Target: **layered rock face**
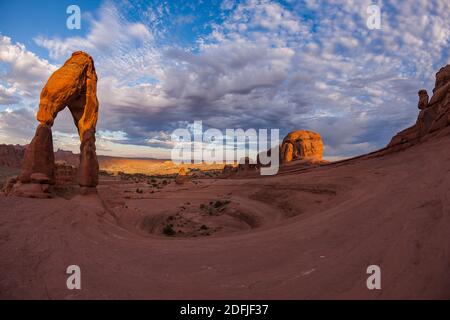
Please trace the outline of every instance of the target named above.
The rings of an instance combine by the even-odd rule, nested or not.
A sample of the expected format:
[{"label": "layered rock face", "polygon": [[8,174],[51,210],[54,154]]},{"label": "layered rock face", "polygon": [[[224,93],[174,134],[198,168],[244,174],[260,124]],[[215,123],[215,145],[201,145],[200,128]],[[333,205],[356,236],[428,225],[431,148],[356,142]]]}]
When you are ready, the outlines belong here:
[{"label": "layered rock face", "polygon": [[96,155],[95,138],[95,130],[96,129],[92,128],[84,132],[84,135],[81,140],[80,152],[79,179],[78,181],[80,186],[85,187],[93,187],[97,186],[98,182],[99,167],[98,160]]},{"label": "layered rock face", "polygon": [[53,148],[52,132],[50,126],[44,124],[40,124],[37,129],[34,137],[26,149],[21,172],[18,179],[23,183],[27,183],[31,182],[31,175],[35,173],[46,175],[50,183],[54,183],[54,161],[55,163]]},{"label": "layered rock face", "polygon": [[312,131],[302,130],[298,130],[290,133],[285,137],[280,148],[280,159],[282,163],[291,162],[289,161],[306,159],[307,160],[322,160],[323,154],[323,143],[320,134]]},{"label": "layered rock face", "polygon": [[3,144],[1,145],[0,146],[0,166],[3,166],[15,168],[20,168],[21,166],[25,151],[25,147],[18,145],[9,145]]},{"label": "layered rock face", "polygon": [[55,163],[55,180],[57,185],[71,185],[76,183],[78,179],[77,178],[78,168],[67,163],[68,162],[62,161],[58,161],[58,159]]},{"label": "layered rock face", "polygon": [[53,184],[55,180],[55,168],[51,128],[58,113],[66,107],[68,107],[72,115],[81,140],[80,153],[79,184],[83,187],[95,187],[98,183],[98,173],[99,169],[95,145],[95,131],[98,115],[98,102],[96,94],[97,80],[93,59],[86,53],[79,51],[73,53],[63,66],[51,75],[41,93],[40,98],[39,110],[36,117],[39,123],[35,136],[26,150],[19,180],[21,184],[32,183],[32,175],[38,173],[46,177],[46,183]]},{"label": "layered rock face", "polygon": [[[0,166],[4,166],[14,168],[21,168],[25,154],[26,146],[18,145],[14,145],[0,144]],[[80,158],[79,154],[75,154],[72,152],[58,149],[54,154],[55,161],[65,161],[69,165],[77,167],[79,166]]]},{"label": "layered rock face", "polygon": [[72,152],[59,149],[55,152],[55,160],[58,161],[63,161],[67,164],[72,166],[79,167],[80,161],[80,156],[79,154],[75,154]]},{"label": "layered rock face", "polygon": [[428,134],[436,131],[450,125],[450,65],[447,65],[439,70],[436,76],[435,88],[433,90],[433,95],[429,102],[427,91],[423,89],[419,91],[419,98],[418,107],[420,111],[416,124],[396,134],[392,139],[388,145],[388,148],[393,148],[397,149],[409,146],[419,141]]}]

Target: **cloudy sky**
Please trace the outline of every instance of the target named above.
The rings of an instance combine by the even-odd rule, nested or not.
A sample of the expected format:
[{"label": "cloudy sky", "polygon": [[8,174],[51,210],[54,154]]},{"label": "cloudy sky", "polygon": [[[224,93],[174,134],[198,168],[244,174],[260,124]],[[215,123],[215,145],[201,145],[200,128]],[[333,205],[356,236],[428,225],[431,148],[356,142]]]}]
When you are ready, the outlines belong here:
[{"label": "cloudy sky", "polygon": [[[40,92],[50,74],[64,63],[73,51],[84,50],[93,56],[98,74],[98,96],[100,103],[100,116],[97,128],[98,154],[169,158],[171,145],[170,134],[176,128],[188,127],[195,120],[202,120],[205,127],[224,128],[279,128],[282,136],[295,129],[307,129],[320,132],[325,144],[325,157],[335,159],[365,153],[384,146],[396,132],[414,123],[417,115],[417,91],[424,87],[431,95],[435,73],[450,61],[450,0],[369,1],[360,0],[232,1],[96,1],[18,1],[0,1],[0,143],[29,143],[37,124],[35,118]],[[59,114],[54,127],[55,147],[77,151],[80,142],[67,109]],[[66,26],[67,8],[72,3],[81,8],[81,30],[69,30]],[[381,7],[381,30],[370,30],[367,26],[367,7],[374,3]]]}]

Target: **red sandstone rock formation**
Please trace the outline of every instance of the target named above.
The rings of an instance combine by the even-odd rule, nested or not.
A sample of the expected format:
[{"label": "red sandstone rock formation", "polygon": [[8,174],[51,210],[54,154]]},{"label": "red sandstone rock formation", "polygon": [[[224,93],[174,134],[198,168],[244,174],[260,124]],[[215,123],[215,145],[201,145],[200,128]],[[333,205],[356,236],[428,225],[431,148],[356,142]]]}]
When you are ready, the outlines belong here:
[{"label": "red sandstone rock formation", "polygon": [[55,153],[55,160],[58,161],[63,161],[68,165],[79,167],[80,161],[80,155],[78,154],[76,154],[71,151],[69,151],[58,149]]},{"label": "red sandstone rock formation", "polygon": [[55,164],[55,177],[56,185],[71,185],[77,183],[77,175],[78,171],[76,166],[71,165],[64,161],[56,161]]},{"label": "red sandstone rock formation", "polygon": [[242,171],[253,171],[259,168],[259,165],[257,161],[258,160],[252,161],[251,162],[249,157],[246,157],[240,161],[239,162],[237,171],[241,172]]},{"label": "red sandstone rock formation", "polygon": [[223,169],[222,172],[222,176],[223,178],[227,178],[231,176],[236,173],[238,168],[237,167],[230,164],[226,164]]},{"label": "red sandstone rock formation", "polygon": [[12,178],[7,179],[3,186],[2,191],[4,194],[8,195],[10,193],[14,186],[17,182],[17,178],[15,177],[10,177]]},{"label": "red sandstone rock formation", "polygon": [[421,110],[415,125],[396,134],[388,145],[388,148],[400,149],[411,145],[421,140],[426,136],[431,133],[450,125],[450,65],[447,66],[440,69],[436,76],[435,88],[433,90],[433,95],[430,101],[428,103],[428,95],[426,90],[420,90],[418,108]]},{"label": "red sandstone rock formation", "polygon": [[427,91],[424,89],[421,90],[420,89],[418,93],[419,97],[418,108],[421,110],[427,109],[429,101],[429,97]]},{"label": "red sandstone rock formation", "polygon": [[98,102],[96,94],[97,79],[93,59],[86,53],[80,51],[72,54],[62,67],[51,75],[41,93],[39,109],[37,119],[40,123],[37,129],[36,134],[26,151],[21,173],[19,179],[22,184],[32,182],[31,175],[38,173],[46,176],[49,183],[54,183],[55,175],[55,169],[51,127],[58,113],[66,107],[68,107],[72,115],[81,140],[80,153],[79,184],[83,187],[96,187],[98,180],[98,173],[99,169],[95,145],[95,130],[98,114]]},{"label": "red sandstone rock formation", "polygon": [[85,131],[82,140],[80,149],[81,151],[80,157],[79,176],[79,185],[83,187],[93,187],[97,186],[98,182],[99,165],[96,154],[95,139],[95,129],[91,128],[90,130]]},{"label": "red sandstone rock formation", "polygon": [[[0,144],[0,166],[3,166],[13,168],[21,168],[25,154],[26,147],[28,146],[16,145]],[[63,161],[72,166],[78,167],[80,160],[80,155],[69,151],[58,149],[54,154],[55,161]]]},{"label": "red sandstone rock formation", "polygon": [[21,166],[25,151],[25,147],[18,145],[11,145],[1,144],[0,147],[0,166],[3,166],[15,168],[20,168]]},{"label": "red sandstone rock formation", "polygon": [[22,197],[37,198],[41,198],[43,199],[48,198],[52,198],[52,194],[51,194],[49,189],[50,185],[48,184],[32,183],[23,183],[19,181],[13,185],[9,192],[6,194]]},{"label": "red sandstone rock formation", "polygon": [[298,130],[288,134],[284,139],[281,146],[280,151],[280,159],[282,163],[289,162],[295,160],[307,159],[314,160],[322,160],[323,152],[323,143],[321,137],[318,133],[310,131],[302,130]]},{"label": "red sandstone rock formation", "polygon": [[181,185],[186,183],[188,181],[188,177],[186,173],[186,169],[183,167],[181,167],[178,174],[175,179],[176,184],[177,184]]},{"label": "red sandstone rock formation", "polygon": [[54,158],[52,134],[51,127],[45,124],[40,124],[37,129],[34,137],[26,149],[21,172],[18,179],[23,183],[27,183],[31,182],[31,175],[34,173],[40,173],[46,176],[51,183],[54,183]]}]

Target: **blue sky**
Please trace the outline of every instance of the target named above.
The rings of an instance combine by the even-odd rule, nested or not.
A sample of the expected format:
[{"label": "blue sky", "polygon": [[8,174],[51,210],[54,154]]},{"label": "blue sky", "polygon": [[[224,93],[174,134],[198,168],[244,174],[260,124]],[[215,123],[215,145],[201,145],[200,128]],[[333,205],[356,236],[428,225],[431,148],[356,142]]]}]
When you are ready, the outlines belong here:
[{"label": "blue sky", "polygon": [[[93,56],[99,78],[100,117],[97,130],[99,154],[168,158],[171,146],[170,134],[175,128],[186,127],[195,120],[202,120],[206,127],[224,128],[279,128],[283,135],[295,129],[308,129],[320,132],[325,143],[325,154],[330,160],[368,152],[384,146],[395,133],[412,124],[417,116],[417,90],[426,88],[430,95],[434,84],[434,74],[449,61],[450,2],[445,0],[380,1],[326,0],[273,1],[259,0],[237,1],[107,1],[103,0],[63,1],[17,1],[0,3],[0,143],[29,143],[37,123],[33,116],[37,110],[39,93],[49,75],[60,66],[75,50],[84,50]],[[59,114],[54,129],[56,147],[78,151],[79,141],[68,112]],[[79,5],[82,13],[82,30],[66,29],[66,8],[71,4]],[[375,3],[381,7],[381,30],[369,30],[366,25],[368,6]]]},{"label": "blue sky", "polygon": [[[88,28],[82,28],[79,30],[70,30],[65,27],[67,17],[66,12],[66,8],[74,2],[70,0],[62,0],[58,1],[50,0],[43,0],[41,1],[4,1],[0,4],[1,12],[1,30],[2,34],[11,36],[16,41],[25,44],[27,48],[43,57],[48,58],[47,50],[37,45],[33,39],[38,34],[50,37],[59,37],[82,36],[86,34]],[[84,1],[80,4],[86,12],[95,12],[101,4],[101,1],[93,0]]]}]

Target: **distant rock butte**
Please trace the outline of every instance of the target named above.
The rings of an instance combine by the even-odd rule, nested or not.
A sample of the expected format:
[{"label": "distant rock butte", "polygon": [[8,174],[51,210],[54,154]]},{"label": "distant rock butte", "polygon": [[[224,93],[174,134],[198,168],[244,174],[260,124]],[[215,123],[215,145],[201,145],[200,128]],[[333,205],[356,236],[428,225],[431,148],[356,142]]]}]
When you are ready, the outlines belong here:
[{"label": "distant rock butte", "polygon": [[41,92],[39,108],[36,119],[41,123],[37,127],[35,136],[26,150],[21,172],[18,179],[21,185],[11,190],[16,190],[18,195],[26,196],[29,190],[34,197],[38,192],[39,187],[24,187],[24,184],[37,183],[31,176],[38,177],[40,182],[45,181],[50,185],[55,183],[55,160],[51,128],[58,113],[66,107],[70,110],[79,134],[81,142],[80,151],[80,162],[78,172],[78,183],[85,188],[95,188],[98,183],[99,166],[96,154],[95,139],[95,129],[98,117],[97,80],[93,59],[86,53],[79,51],[73,53],[63,66],[52,74]]},{"label": "distant rock butte", "polygon": [[388,145],[388,149],[391,151],[405,148],[416,143],[424,138],[429,134],[444,128],[450,125],[450,65],[447,65],[439,70],[436,75],[435,87],[433,90],[433,94],[430,100],[429,99],[427,91],[423,89],[418,92],[419,98],[418,107],[420,111],[416,122],[413,126],[398,133],[394,136]]},{"label": "distant rock butte", "polygon": [[79,167],[80,159],[80,155],[78,154],[76,154],[71,151],[69,151],[58,149],[55,153],[55,160],[58,161],[63,161],[66,163],[65,164],[77,167]]},{"label": "distant rock butte", "polygon": [[280,149],[280,159],[282,163],[289,162],[295,160],[311,160],[313,161],[322,160],[323,154],[323,143],[320,134],[312,131],[302,130],[298,130],[289,133],[283,140]]}]

